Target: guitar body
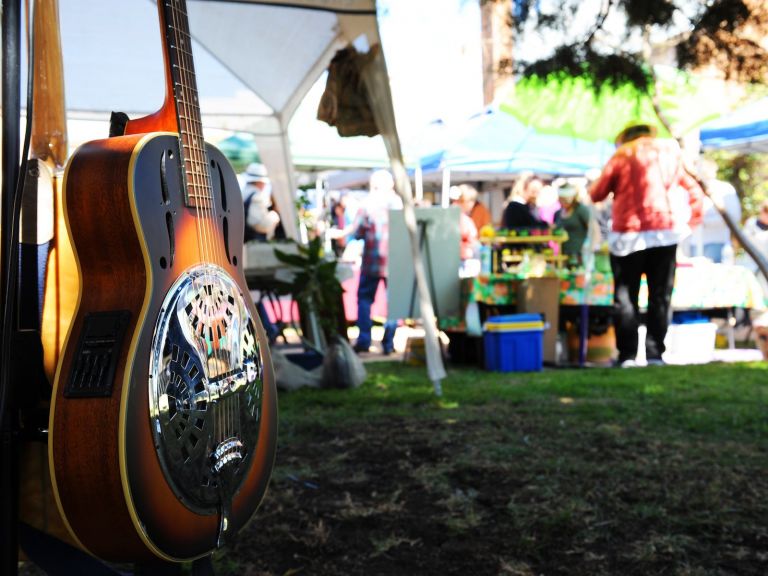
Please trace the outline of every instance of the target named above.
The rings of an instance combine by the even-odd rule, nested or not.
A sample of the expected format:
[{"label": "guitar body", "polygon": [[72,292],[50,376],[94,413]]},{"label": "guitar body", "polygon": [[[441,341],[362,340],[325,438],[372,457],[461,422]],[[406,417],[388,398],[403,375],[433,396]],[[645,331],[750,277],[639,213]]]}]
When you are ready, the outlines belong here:
[{"label": "guitar body", "polygon": [[277,418],[276,395],[267,342],[242,273],[243,206],[238,182],[228,162],[216,148],[205,146],[212,193],[206,209],[190,206],[184,195],[179,134],[151,133],[112,138],[83,145],[69,161],[64,182],[66,221],[78,264],[80,297],[56,372],[50,426],[49,456],[56,500],[72,536],[88,551],[110,561],[189,560],[212,552],[249,520],[265,493],[274,460]]},{"label": "guitar body", "polygon": [[77,303],[80,290],[78,273],[73,251],[66,227],[63,203],[63,171],[53,177],[54,208],[53,213],[53,239],[47,261],[41,327],[41,338],[43,350],[43,366],[48,382],[53,383],[59,358]]}]

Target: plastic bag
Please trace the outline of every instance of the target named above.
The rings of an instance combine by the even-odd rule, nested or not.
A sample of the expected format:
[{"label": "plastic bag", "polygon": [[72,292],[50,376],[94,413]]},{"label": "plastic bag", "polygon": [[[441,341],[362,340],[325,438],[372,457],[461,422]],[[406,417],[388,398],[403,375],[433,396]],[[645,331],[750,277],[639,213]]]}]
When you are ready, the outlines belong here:
[{"label": "plastic bag", "polygon": [[272,349],[271,353],[276,385],[278,389],[289,391],[296,390],[305,387],[317,388],[321,386],[323,374],[323,369],[319,366],[312,370],[307,370],[288,359],[285,354],[278,350]]},{"label": "plastic bag", "polygon": [[329,344],[325,352],[322,368],[321,386],[325,388],[356,388],[364,381],[367,375],[364,365],[351,346],[345,339],[338,337]]},{"label": "plastic bag", "polygon": [[476,301],[472,300],[467,304],[465,312],[465,320],[466,332],[468,336],[483,336],[483,331],[482,324],[480,318],[480,314],[479,307]]}]

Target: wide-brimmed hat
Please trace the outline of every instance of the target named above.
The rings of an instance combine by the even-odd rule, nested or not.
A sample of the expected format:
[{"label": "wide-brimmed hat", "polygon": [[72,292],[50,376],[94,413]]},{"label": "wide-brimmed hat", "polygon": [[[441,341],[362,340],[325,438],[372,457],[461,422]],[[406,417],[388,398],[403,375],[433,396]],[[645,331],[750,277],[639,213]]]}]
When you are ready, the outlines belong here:
[{"label": "wide-brimmed hat", "polygon": [[620,145],[642,136],[646,136],[655,137],[657,132],[657,127],[649,123],[639,122],[630,122],[617,135],[615,138],[615,144]]},{"label": "wide-brimmed hat", "polygon": [[255,162],[249,164],[245,170],[244,177],[246,182],[254,182],[268,180],[269,178],[266,168],[263,164]]}]

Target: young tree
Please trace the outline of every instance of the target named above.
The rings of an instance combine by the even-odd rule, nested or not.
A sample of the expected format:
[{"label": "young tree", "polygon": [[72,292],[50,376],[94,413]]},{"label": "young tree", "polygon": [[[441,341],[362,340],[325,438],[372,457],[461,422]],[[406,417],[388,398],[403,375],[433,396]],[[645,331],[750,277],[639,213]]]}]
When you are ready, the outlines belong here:
[{"label": "young tree", "polygon": [[746,154],[730,151],[714,151],[706,153],[707,157],[714,161],[718,167],[718,177],[729,182],[735,187],[742,206],[742,221],[757,214],[762,203],[768,199],[768,166],[764,159],[764,154]]}]

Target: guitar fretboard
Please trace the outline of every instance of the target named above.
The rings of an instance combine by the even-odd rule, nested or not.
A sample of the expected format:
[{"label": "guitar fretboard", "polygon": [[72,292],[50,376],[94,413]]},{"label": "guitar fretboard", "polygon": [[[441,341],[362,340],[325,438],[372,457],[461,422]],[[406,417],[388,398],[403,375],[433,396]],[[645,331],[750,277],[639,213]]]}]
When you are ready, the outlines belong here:
[{"label": "guitar fretboard", "polygon": [[189,28],[185,0],[157,0],[163,2],[165,27],[164,36],[173,86],[184,171],[186,201],[188,206],[201,207],[208,206],[212,199],[212,190],[207,155],[205,150],[192,51],[192,44]]}]

